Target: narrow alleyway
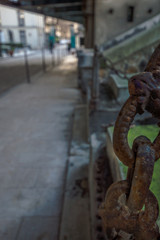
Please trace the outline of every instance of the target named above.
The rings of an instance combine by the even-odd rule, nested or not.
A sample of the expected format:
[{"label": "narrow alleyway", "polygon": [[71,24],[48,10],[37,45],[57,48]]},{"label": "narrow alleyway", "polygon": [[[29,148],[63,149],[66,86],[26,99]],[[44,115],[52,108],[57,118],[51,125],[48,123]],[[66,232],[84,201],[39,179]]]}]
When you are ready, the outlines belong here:
[{"label": "narrow alleyway", "polygon": [[75,104],[80,101],[80,94],[77,89],[76,68],[76,59],[69,55],[60,66],[51,70],[30,84],[22,84],[9,91],[0,97],[0,179],[1,183],[0,188],[0,240],[57,240],[60,219],[63,199],[65,176],[72,125],[72,120]]}]

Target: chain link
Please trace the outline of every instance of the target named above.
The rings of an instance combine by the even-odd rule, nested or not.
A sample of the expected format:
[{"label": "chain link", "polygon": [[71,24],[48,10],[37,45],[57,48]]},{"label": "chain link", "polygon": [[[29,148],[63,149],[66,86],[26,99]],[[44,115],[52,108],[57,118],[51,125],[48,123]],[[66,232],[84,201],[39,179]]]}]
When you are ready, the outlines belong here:
[{"label": "chain link", "polygon": [[[146,67],[146,71],[130,78],[128,84],[130,96],[121,110],[115,124],[113,139],[113,145],[115,153],[121,162],[128,167],[127,179],[112,184],[106,194],[105,200],[100,209],[100,215],[102,219],[104,227],[107,231],[109,233],[110,239],[117,239],[156,240],[159,238],[159,229],[156,223],[159,213],[158,201],[154,195],[149,189],[151,183],[155,161],[160,157],[160,132],[153,143],[146,136],[140,136],[134,140],[132,148],[131,150],[128,143],[128,133],[131,125],[137,113],[138,114],[142,114],[147,111],[160,120],[160,44],[156,49]],[[114,64],[109,60],[107,58],[107,63],[108,67],[116,72],[117,75],[124,78],[126,74],[114,68]],[[122,232],[129,234],[124,237],[118,233]],[[144,205],[146,209],[142,209]]]}]

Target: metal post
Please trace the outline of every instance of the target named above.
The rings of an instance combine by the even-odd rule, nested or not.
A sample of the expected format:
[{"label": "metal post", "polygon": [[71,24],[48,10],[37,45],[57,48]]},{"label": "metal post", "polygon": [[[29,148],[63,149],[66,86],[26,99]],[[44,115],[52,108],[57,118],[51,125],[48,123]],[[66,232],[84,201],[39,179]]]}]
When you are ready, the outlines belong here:
[{"label": "metal post", "polygon": [[92,87],[92,99],[93,101],[97,101],[99,97],[99,67],[100,69],[99,55],[98,57],[99,53],[97,46],[96,45],[94,53],[93,66],[93,75],[92,80],[93,78]]},{"label": "metal post", "polygon": [[57,63],[57,49],[55,44],[54,55],[54,60],[56,66]]},{"label": "metal post", "polygon": [[45,50],[43,46],[42,48],[42,65],[44,73],[46,70],[45,55]]},{"label": "metal post", "polygon": [[60,51],[59,46],[57,50],[59,51],[57,52],[58,58],[58,64],[60,61]]},{"label": "metal post", "polygon": [[2,57],[2,52],[1,41],[0,44],[0,57]]},{"label": "metal post", "polygon": [[52,65],[53,68],[54,64],[54,50],[53,48],[52,53],[51,59]]},{"label": "metal post", "polygon": [[44,16],[44,22],[43,35],[44,39],[42,45],[42,64],[43,70],[45,73],[46,69],[45,55],[45,30],[46,16]]},{"label": "metal post", "polygon": [[63,53],[61,47],[60,48],[60,62],[63,57]]},{"label": "metal post", "polygon": [[[0,57],[2,57],[2,45],[1,47],[2,41],[2,30],[0,30]],[[0,27],[1,25],[1,14],[0,16]]]},{"label": "metal post", "polygon": [[55,40],[55,31],[54,24],[54,20],[52,17],[52,28],[50,34],[50,41],[52,42],[51,57],[51,62],[52,68],[54,65],[54,56],[53,58],[54,54]]},{"label": "metal post", "polygon": [[31,83],[30,76],[29,66],[28,62],[28,58],[27,54],[26,47],[24,47],[24,53],[25,67],[26,71],[27,83]]}]

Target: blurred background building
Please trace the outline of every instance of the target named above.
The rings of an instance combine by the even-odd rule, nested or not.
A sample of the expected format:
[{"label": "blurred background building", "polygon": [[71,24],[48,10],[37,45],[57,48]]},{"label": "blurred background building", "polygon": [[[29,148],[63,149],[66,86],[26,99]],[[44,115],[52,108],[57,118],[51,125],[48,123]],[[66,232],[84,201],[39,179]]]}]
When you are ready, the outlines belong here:
[{"label": "blurred background building", "polygon": [[[49,34],[50,29],[53,25],[56,30],[57,38],[70,38],[70,25],[73,24],[77,36],[79,28],[84,27],[84,34],[80,33],[79,43],[85,43],[85,47],[90,48],[97,44],[101,44],[119,35],[153,17],[159,14],[160,8],[159,0],[152,0],[154,1],[144,0],[139,1],[137,0],[121,0],[117,2],[116,0],[103,0],[71,1],[73,2],[56,1],[52,2],[51,0],[46,2],[44,1],[12,1],[2,0],[1,2],[7,6],[16,6],[20,9],[7,8],[1,5],[0,10],[1,37],[1,41],[20,41],[25,42],[33,48],[41,48],[42,43],[43,27],[45,30],[46,34]],[[8,13],[12,17],[8,18]],[[34,14],[30,13],[34,11]]]},{"label": "blurred background building", "polygon": [[83,33],[79,30],[83,28],[80,24],[73,22],[45,16],[41,14],[34,13],[6,6],[0,5],[0,43],[21,43],[31,49],[41,49],[44,44],[45,39],[45,46],[48,47],[48,39],[54,27],[55,41],[58,43],[66,43],[70,41],[71,35],[71,26],[73,27],[76,38],[77,48],[80,44],[80,40],[77,35],[81,32],[83,38]]},{"label": "blurred background building", "polygon": [[7,42],[8,43],[21,43],[28,46],[33,49],[39,49],[42,47],[43,41],[44,23],[44,19],[43,15],[39,14],[36,14],[25,11],[18,10],[14,8],[4,6],[0,5],[0,24],[1,38],[1,42],[3,43]]}]

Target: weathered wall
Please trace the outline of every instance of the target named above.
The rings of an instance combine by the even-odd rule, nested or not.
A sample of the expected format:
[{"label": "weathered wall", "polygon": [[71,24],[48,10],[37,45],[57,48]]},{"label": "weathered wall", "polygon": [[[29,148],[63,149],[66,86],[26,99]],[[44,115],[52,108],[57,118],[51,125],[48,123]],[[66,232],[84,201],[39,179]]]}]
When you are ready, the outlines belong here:
[{"label": "weathered wall", "polygon": [[[160,13],[160,1],[158,0],[124,0],[96,0],[95,3],[96,4],[95,9],[95,43],[99,45],[126,31],[131,28],[137,25],[154,16],[159,13]],[[127,19],[127,11],[129,6],[133,6],[134,8],[134,18],[133,22],[128,22]]]}]

